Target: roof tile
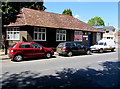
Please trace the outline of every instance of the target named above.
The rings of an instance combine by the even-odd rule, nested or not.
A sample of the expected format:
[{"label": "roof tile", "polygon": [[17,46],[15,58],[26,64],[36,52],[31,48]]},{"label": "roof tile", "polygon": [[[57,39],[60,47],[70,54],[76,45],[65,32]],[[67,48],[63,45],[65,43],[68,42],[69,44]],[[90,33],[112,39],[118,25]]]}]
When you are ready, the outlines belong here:
[{"label": "roof tile", "polygon": [[21,12],[18,16],[18,18],[17,18],[15,23],[11,23],[7,26],[12,26],[25,25],[40,26],[44,27],[59,28],[67,29],[78,30],[90,31],[101,32],[99,29],[94,28],[91,26],[77,19],[72,16],[65,15],[59,14],[48,12],[36,10],[31,9],[27,8],[23,8],[22,10],[21,8]]}]

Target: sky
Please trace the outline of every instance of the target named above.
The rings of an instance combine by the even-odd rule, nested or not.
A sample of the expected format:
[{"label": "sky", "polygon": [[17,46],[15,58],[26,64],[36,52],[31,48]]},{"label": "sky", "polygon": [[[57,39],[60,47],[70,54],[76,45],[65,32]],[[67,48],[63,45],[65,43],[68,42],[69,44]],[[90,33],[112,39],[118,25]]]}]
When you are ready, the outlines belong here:
[{"label": "sky", "polygon": [[[71,9],[74,17],[82,21],[87,23],[89,19],[90,19],[97,16],[102,18],[104,21],[105,22],[105,26],[115,26],[113,27],[118,28],[118,3],[117,1],[119,0],[115,0],[115,2],[113,2],[112,0],[108,0],[112,2],[93,2],[96,0],[92,0],[92,2],[87,2],[88,1],[84,2],[82,2],[82,0],[81,1],[80,3],[79,0],[76,0],[78,1],[74,0],[75,1],[77,2],[70,1],[62,2],[54,2],[56,0],[53,0],[53,2],[48,2],[44,2],[44,5],[47,9],[44,11],[51,12],[61,14],[63,14],[61,13],[65,10],[63,9]],[[105,1],[107,0],[103,0]]]}]

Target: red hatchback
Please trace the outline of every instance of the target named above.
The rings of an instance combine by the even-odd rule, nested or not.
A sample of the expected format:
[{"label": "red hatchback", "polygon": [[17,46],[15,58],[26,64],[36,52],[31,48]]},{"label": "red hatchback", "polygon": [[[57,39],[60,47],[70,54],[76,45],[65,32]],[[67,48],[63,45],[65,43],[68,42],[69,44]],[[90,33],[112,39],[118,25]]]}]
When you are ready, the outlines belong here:
[{"label": "red hatchback", "polygon": [[54,51],[50,48],[43,47],[43,46],[37,43],[33,42],[19,42],[21,43],[16,43],[12,45],[9,49],[10,50],[9,53],[9,57],[14,61],[20,61],[25,58],[36,58],[43,57],[50,58],[53,54],[54,56]]}]

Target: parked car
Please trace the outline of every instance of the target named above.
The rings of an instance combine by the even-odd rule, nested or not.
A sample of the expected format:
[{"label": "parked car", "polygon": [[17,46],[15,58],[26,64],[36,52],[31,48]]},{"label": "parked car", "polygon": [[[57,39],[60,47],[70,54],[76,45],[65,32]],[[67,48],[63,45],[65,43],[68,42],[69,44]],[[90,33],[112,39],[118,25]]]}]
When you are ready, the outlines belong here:
[{"label": "parked car", "polygon": [[83,54],[81,53],[91,54],[91,52],[90,48],[87,47],[78,42],[62,42],[64,43],[60,43],[57,47],[57,52],[59,55],[63,55],[72,56],[74,54]]},{"label": "parked car", "polygon": [[105,52],[103,51],[108,51],[109,50],[114,51],[115,47],[115,42],[113,40],[107,39],[106,40],[104,39],[99,41],[98,42],[98,43],[90,47],[93,52],[96,51],[100,52],[101,53]]},{"label": "parked car", "polygon": [[9,54],[8,54],[11,59],[15,61],[20,61],[24,59],[25,58],[36,58],[43,57],[50,58],[53,54],[54,56],[54,51],[50,48],[43,47],[43,46],[37,43],[33,42],[19,42],[21,43],[16,43],[12,45],[9,49]]}]

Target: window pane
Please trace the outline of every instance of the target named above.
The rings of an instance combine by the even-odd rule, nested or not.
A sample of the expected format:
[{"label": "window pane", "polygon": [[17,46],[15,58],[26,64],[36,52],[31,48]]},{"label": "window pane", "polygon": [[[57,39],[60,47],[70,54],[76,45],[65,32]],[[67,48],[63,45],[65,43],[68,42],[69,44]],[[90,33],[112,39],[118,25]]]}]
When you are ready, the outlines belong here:
[{"label": "window pane", "polygon": [[19,33],[18,32],[14,34],[14,39],[19,39]]},{"label": "window pane", "polygon": [[58,33],[56,39],[59,40],[59,36]]},{"label": "window pane", "polygon": [[45,40],[45,34],[42,34],[42,40]]},{"label": "window pane", "polygon": [[10,37],[11,36],[7,35],[7,39],[10,39]]},{"label": "window pane", "polygon": [[62,35],[60,33],[60,40],[62,40]]},{"label": "window pane", "polygon": [[41,32],[45,32],[45,29],[41,29]]},{"label": "window pane", "polygon": [[35,35],[35,40],[37,40],[37,33],[33,34]]},{"label": "window pane", "polygon": [[41,33],[39,33],[39,40],[41,40]]},{"label": "window pane", "polygon": [[63,35],[63,40],[65,40],[65,35]]}]

